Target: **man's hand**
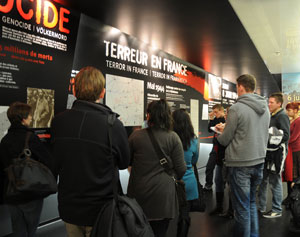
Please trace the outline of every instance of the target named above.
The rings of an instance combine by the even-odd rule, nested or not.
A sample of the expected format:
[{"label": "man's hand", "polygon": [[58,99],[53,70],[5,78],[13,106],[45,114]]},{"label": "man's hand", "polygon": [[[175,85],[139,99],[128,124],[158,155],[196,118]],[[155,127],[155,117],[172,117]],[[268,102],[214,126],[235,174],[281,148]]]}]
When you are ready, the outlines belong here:
[{"label": "man's hand", "polygon": [[291,184],[291,188],[293,188],[295,184],[295,182],[292,182]]},{"label": "man's hand", "polygon": [[225,123],[220,123],[215,126],[216,130],[222,133],[225,127]]}]

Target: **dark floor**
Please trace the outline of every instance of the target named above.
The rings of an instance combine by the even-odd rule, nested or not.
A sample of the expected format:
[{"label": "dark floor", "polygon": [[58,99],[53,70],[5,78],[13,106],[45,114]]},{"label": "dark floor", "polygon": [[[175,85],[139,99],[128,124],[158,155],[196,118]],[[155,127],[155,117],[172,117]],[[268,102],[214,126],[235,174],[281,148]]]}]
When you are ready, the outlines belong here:
[{"label": "dark floor", "polygon": [[[232,229],[234,221],[232,220],[216,216],[209,216],[208,213],[213,209],[214,203],[213,193],[206,193],[207,200],[207,209],[205,213],[191,213],[191,224],[188,237],[226,237],[232,235]],[[300,233],[296,234],[289,232],[290,218],[290,211],[284,209],[282,217],[274,219],[268,219],[260,217],[259,221],[260,227],[260,237],[300,237]],[[64,225],[62,221],[58,221],[54,223],[46,225],[39,228],[37,234],[38,237],[63,237],[67,236]],[[174,227],[176,223],[172,223],[168,232],[168,237],[172,237],[175,236]]]},{"label": "dark floor", "polygon": [[[203,213],[191,213],[192,221],[188,237],[226,237],[232,235],[232,231],[234,220],[216,216],[209,216],[208,213],[212,208],[212,206],[208,206],[207,212]],[[267,219],[259,216],[260,236],[263,237],[300,237],[300,234],[294,234],[289,232],[290,220],[290,211],[288,211],[284,208],[282,217],[273,219]]]}]

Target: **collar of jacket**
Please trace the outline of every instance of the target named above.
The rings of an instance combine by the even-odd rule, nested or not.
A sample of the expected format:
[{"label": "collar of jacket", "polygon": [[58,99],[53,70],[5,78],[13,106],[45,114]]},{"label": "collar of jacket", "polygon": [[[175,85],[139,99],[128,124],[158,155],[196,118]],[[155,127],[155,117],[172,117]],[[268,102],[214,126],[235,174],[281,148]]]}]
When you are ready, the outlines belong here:
[{"label": "collar of jacket", "polygon": [[275,115],[282,110],[283,110],[283,108],[279,108],[270,115],[274,116]]},{"label": "collar of jacket", "polygon": [[12,123],[8,130],[9,131],[18,130],[31,131],[31,129],[27,127],[20,123]]},{"label": "collar of jacket", "polygon": [[98,110],[110,114],[116,114],[116,117],[120,117],[118,116],[120,115],[114,112],[107,106],[103,104],[99,103],[92,102],[81,100],[75,100],[73,104],[72,109],[84,109],[89,108],[94,110]]}]

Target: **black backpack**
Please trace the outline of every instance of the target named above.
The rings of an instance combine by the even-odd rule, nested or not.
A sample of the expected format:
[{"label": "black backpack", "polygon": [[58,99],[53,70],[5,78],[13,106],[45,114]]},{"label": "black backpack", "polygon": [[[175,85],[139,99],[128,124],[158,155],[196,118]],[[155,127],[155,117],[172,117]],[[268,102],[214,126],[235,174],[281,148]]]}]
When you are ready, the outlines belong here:
[{"label": "black backpack", "polygon": [[299,232],[300,230],[300,183],[294,185],[293,190],[290,195],[290,206],[293,219],[293,221],[294,227],[299,228]]},{"label": "black backpack", "polygon": [[154,235],[150,225],[140,206],[135,200],[126,196],[117,195],[117,199],[113,199],[104,206],[101,210],[94,225],[92,230],[91,237],[154,237]]}]

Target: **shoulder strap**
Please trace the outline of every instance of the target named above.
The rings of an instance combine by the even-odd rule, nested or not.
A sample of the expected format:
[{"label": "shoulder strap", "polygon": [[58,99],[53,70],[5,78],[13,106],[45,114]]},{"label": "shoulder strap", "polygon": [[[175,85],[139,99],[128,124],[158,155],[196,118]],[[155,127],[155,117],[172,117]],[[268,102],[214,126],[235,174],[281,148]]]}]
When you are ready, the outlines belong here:
[{"label": "shoulder strap", "polygon": [[152,144],[159,160],[159,162],[160,164],[169,175],[172,175],[172,171],[167,160],[160,147],[155,137],[154,136],[152,129],[148,127],[147,129],[146,129],[149,136]]},{"label": "shoulder strap", "polygon": [[29,149],[29,140],[32,133],[31,131],[27,131],[25,141],[25,145],[24,149],[27,149],[25,148]]},{"label": "shoulder strap", "polygon": [[23,151],[21,153],[18,158],[22,158],[21,157],[24,153],[25,157],[25,158],[30,159],[31,154],[32,154],[30,149],[29,148],[29,140],[32,133],[31,131],[27,131],[25,139],[25,143]]}]

